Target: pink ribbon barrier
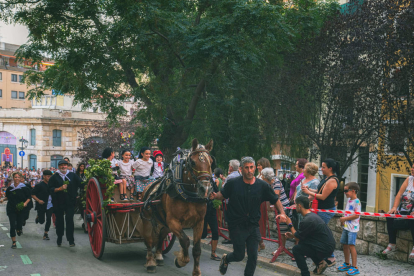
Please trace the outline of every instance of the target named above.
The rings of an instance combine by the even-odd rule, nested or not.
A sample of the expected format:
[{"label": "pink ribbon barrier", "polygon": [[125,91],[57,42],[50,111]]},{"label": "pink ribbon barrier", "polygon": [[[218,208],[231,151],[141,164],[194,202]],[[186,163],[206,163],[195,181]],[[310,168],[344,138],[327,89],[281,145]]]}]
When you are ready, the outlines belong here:
[{"label": "pink ribbon barrier", "polygon": [[[393,214],[381,213],[361,212],[346,211],[340,210],[335,210],[315,209],[309,209],[310,211],[315,212],[337,213],[340,214],[359,215],[364,216],[392,218],[393,218],[414,219],[414,215],[407,215]],[[295,209],[297,208],[287,207],[284,209]]]}]

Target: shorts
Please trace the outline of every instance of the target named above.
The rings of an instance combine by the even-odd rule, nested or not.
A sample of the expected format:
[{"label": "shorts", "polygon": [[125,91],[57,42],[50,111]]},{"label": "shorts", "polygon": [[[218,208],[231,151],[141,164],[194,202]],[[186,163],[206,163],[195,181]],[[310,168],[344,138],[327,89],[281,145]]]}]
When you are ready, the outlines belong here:
[{"label": "shorts", "polygon": [[343,229],[342,235],[340,241],[341,244],[346,245],[355,245],[357,237],[357,232],[351,232],[347,230]]}]

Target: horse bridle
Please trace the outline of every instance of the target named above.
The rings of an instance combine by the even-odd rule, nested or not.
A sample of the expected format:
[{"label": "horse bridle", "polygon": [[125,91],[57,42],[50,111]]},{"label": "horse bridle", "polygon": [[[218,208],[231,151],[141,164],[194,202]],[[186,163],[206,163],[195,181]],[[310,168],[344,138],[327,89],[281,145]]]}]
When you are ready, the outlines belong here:
[{"label": "horse bridle", "polygon": [[[213,156],[211,156],[208,150],[204,149],[199,149],[192,151],[187,155],[185,163],[186,171],[188,168],[188,171],[196,183],[192,184],[188,183],[182,183],[185,185],[189,185],[195,188],[197,188],[197,184],[199,186],[207,186],[209,191],[211,185],[210,181],[212,177],[212,175],[210,157],[211,157],[214,161]],[[204,163],[204,159],[207,159],[208,164],[209,162],[210,171],[201,171],[197,170],[193,167],[191,163],[193,162],[191,158],[194,154],[199,154],[199,160]],[[202,180],[201,181],[202,178],[206,178]],[[206,185],[203,184],[208,184]]]}]

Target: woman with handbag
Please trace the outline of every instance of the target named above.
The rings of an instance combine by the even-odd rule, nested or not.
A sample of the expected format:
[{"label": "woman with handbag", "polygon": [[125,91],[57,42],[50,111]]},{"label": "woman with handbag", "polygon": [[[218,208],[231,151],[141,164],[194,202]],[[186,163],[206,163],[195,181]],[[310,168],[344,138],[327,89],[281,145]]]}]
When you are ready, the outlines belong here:
[{"label": "woman with handbag", "polygon": [[[314,200],[312,203],[312,208],[317,209],[336,210],[335,199],[339,189],[339,181],[337,175],[339,175],[339,163],[334,160],[329,158],[323,161],[321,169],[323,174],[325,177],[319,184],[317,190],[318,192],[309,191],[309,187],[302,185],[302,192],[309,195],[314,196]],[[321,212],[316,213],[321,217],[325,224],[328,224],[335,214],[333,213]],[[330,267],[336,264],[336,261],[333,253],[332,256],[326,260],[329,267]],[[316,208],[316,201],[319,204]]]},{"label": "woman with handbag", "polygon": [[[414,215],[413,209],[414,205],[414,164],[411,169],[411,175],[404,182],[395,198],[394,204],[392,208],[388,213],[389,214]],[[413,240],[414,240],[414,219],[402,219],[386,218],[387,222],[387,227],[389,238],[389,244],[385,250],[381,253],[386,254],[397,250],[396,243],[397,230],[406,230],[410,229]],[[410,259],[414,259],[414,246],[409,256]]]}]

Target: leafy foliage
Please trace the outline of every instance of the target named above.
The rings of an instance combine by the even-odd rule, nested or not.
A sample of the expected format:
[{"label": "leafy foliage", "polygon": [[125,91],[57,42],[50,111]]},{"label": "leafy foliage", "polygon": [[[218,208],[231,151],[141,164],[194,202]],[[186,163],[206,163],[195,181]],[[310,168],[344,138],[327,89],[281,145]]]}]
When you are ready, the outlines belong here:
[{"label": "leafy foliage", "polygon": [[[187,146],[193,137],[213,138],[216,143],[215,154],[223,165],[228,159],[249,155],[256,157],[267,156],[280,129],[271,115],[278,107],[281,97],[269,98],[269,94],[275,92],[275,87],[268,84],[274,79],[282,81],[281,77],[298,50],[305,48],[320,31],[326,20],[337,13],[340,7],[334,1],[294,0],[287,5],[280,0],[201,0],[195,1],[168,0],[116,1],[79,0],[71,1],[51,0],[11,0],[0,4],[1,15],[4,19],[27,25],[30,31],[29,42],[19,49],[19,57],[40,62],[44,54],[54,59],[57,64],[45,72],[31,71],[24,76],[29,84],[40,84],[31,90],[31,97],[41,95],[44,90],[53,89],[62,94],[73,94],[76,101],[88,106],[95,100],[113,121],[124,111],[118,103],[127,98],[133,97],[141,107],[136,119],[143,124],[136,131],[138,145],[147,145],[159,137],[159,146],[167,156],[173,152],[177,146]],[[278,88],[278,95],[286,96],[291,92]],[[297,69],[301,63],[295,63]]]},{"label": "leafy foliage", "polygon": [[87,163],[89,159],[98,159],[102,158],[102,153],[105,148],[109,147],[113,149],[115,153],[120,153],[123,149],[127,149],[131,150],[135,148],[134,141],[134,137],[137,126],[133,121],[126,119],[121,119],[116,123],[111,123],[107,121],[103,122],[96,122],[93,126],[86,128],[82,128],[78,133],[79,147],[77,152],[74,156],[80,158],[83,162]]},{"label": "leafy foliage", "polygon": [[[113,174],[112,175],[111,163],[108,159],[101,160],[89,159],[89,166],[85,170],[85,176],[88,180],[93,177],[94,177],[98,180],[100,184],[106,185],[105,197],[104,202],[104,207],[111,202],[111,198],[113,197],[114,193],[115,186],[114,182],[115,180]],[[87,185],[85,185],[84,190],[85,191],[83,201],[84,206],[86,206],[86,197]]]}]

